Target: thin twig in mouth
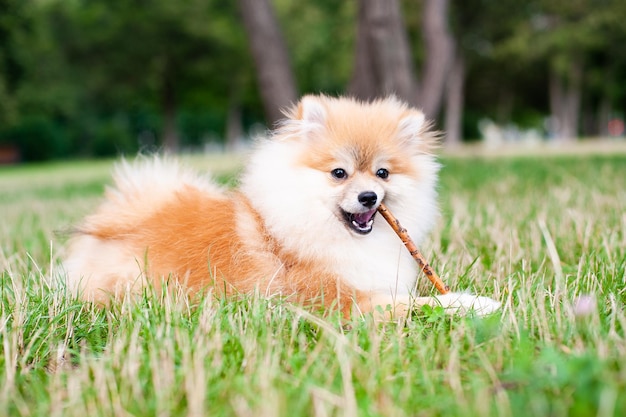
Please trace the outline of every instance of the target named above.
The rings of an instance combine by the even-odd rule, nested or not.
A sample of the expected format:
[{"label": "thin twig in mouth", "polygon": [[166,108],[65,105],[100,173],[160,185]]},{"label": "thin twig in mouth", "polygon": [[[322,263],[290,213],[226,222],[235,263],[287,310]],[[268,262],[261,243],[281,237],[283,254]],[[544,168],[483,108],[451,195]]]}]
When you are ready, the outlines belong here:
[{"label": "thin twig in mouth", "polygon": [[410,237],[406,229],[402,227],[399,221],[391,213],[382,202],[378,208],[378,212],[383,216],[400,238],[411,255],[420,267],[423,272],[434,285],[441,294],[445,294],[450,291],[449,287],[444,283],[434,270],[428,263]]}]

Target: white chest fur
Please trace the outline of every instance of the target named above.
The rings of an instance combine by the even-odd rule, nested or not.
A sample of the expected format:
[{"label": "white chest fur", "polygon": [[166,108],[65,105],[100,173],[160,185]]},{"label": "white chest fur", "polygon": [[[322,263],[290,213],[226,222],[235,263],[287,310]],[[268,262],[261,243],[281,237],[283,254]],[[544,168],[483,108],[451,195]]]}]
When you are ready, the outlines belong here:
[{"label": "white chest fur", "polygon": [[369,236],[355,236],[354,241],[345,245],[343,250],[335,252],[335,270],[346,282],[357,289],[367,291],[388,292],[392,294],[406,294],[414,290],[418,271],[415,262],[410,256],[402,243],[380,216],[376,220],[375,228]]}]

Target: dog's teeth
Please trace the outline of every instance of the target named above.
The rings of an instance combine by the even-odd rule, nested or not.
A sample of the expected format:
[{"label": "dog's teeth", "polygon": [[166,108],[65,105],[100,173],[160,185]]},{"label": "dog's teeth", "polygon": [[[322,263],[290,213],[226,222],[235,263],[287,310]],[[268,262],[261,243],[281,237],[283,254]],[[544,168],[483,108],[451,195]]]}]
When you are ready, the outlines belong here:
[{"label": "dog's teeth", "polygon": [[357,229],[364,230],[371,229],[371,228],[373,224],[373,219],[371,219],[364,225],[361,224],[354,220],[351,222]]}]

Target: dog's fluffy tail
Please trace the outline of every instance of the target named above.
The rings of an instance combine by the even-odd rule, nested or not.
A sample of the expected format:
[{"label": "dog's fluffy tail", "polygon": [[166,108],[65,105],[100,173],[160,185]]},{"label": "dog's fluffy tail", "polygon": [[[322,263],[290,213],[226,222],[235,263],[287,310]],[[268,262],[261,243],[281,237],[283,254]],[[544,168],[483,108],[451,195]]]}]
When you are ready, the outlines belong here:
[{"label": "dog's fluffy tail", "polygon": [[93,215],[88,216],[76,229],[69,243],[67,252],[64,257],[63,270],[69,290],[75,294],[94,301],[106,302],[110,294],[134,288],[139,288],[144,282],[144,266],[142,263],[141,254],[131,236],[141,232],[144,223],[159,212],[163,207],[179,198],[181,192],[194,191],[207,195],[213,199],[221,199],[226,197],[222,189],[209,179],[181,166],[178,162],[162,157],[140,157],[131,162],[123,161],[117,164],[114,173],[114,185],[108,188],[105,194],[105,199]]},{"label": "dog's fluffy tail", "polygon": [[88,217],[84,223],[78,227],[78,232],[93,233],[99,228],[111,228],[122,229],[137,223],[151,215],[164,205],[176,197],[178,193],[184,190],[194,189],[207,194],[216,199],[225,198],[224,190],[209,178],[183,166],[179,163],[166,157],[139,157],[133,161],[122,160],[115,167],[113,178],[115,183],[105,191],[105,200],[94,214]]}]

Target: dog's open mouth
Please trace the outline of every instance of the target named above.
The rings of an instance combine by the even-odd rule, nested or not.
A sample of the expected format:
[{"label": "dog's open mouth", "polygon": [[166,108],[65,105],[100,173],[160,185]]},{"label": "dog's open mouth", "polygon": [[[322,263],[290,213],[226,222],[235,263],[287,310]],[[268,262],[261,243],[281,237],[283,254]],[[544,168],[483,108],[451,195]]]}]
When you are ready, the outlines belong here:
[{"label": "dog's open mouth", "polygon": [[374,219],[377,209],[373,209],[362,213],[351,213],[341,210],[344,218],[348,227],[357,233],[365,235],[371,232],[373,228]]}]

